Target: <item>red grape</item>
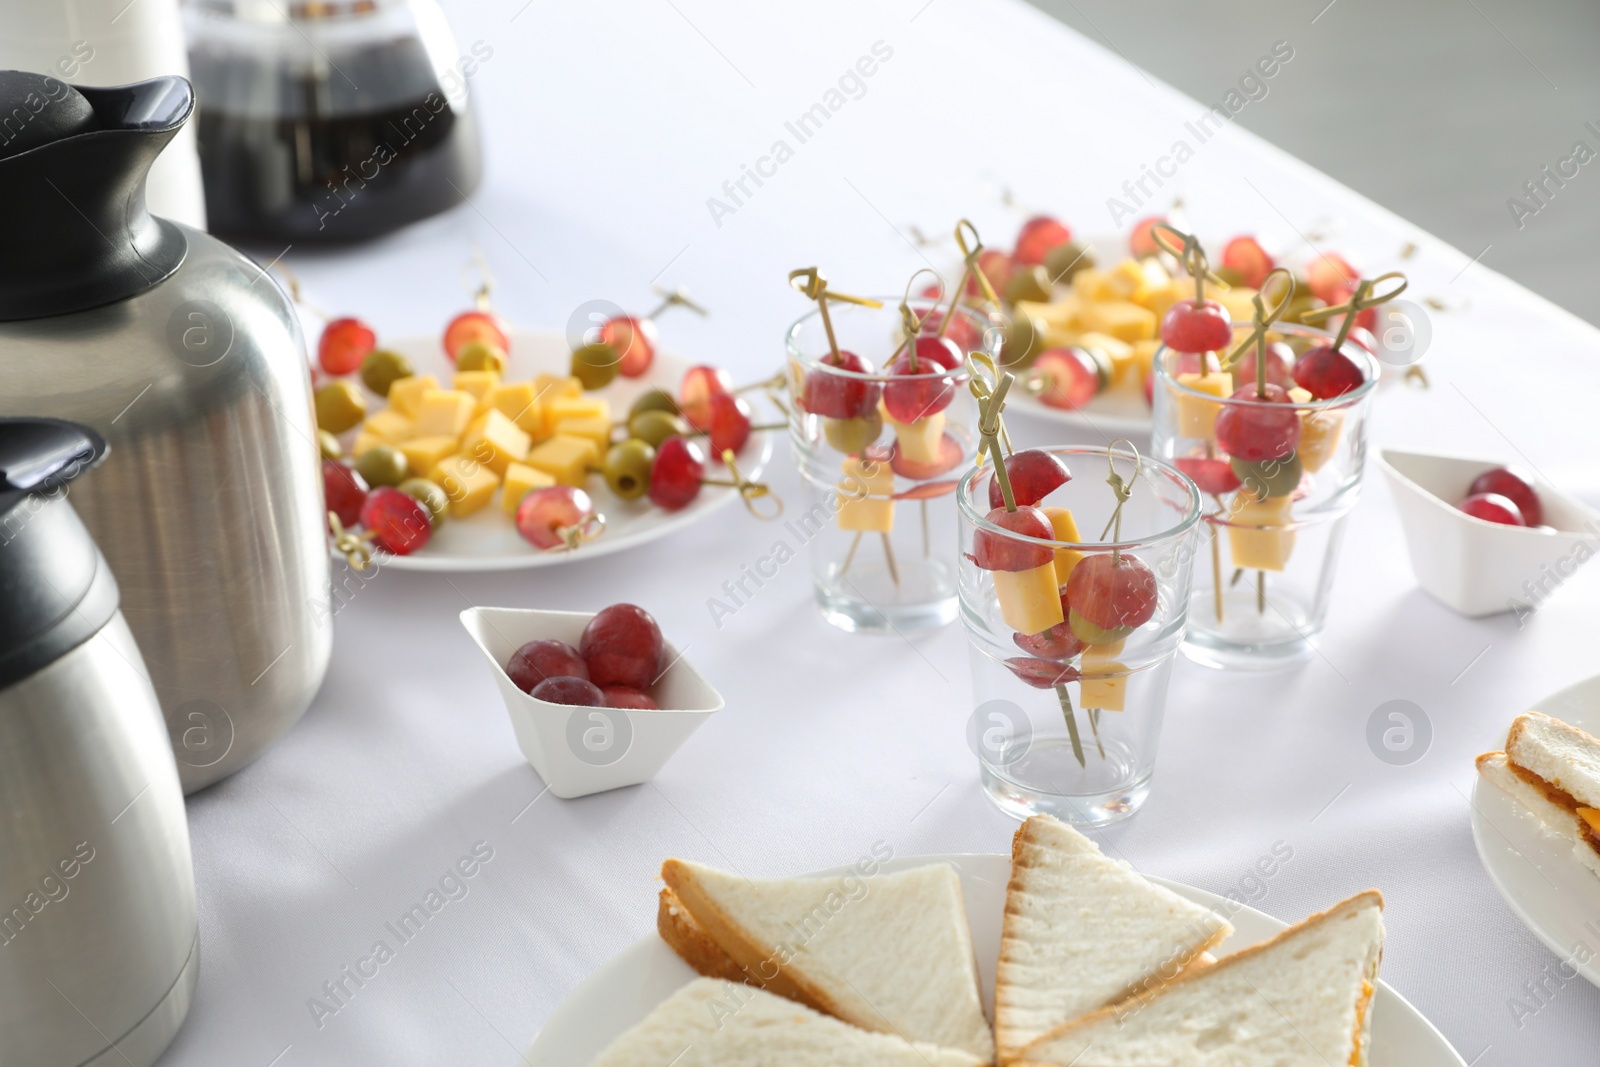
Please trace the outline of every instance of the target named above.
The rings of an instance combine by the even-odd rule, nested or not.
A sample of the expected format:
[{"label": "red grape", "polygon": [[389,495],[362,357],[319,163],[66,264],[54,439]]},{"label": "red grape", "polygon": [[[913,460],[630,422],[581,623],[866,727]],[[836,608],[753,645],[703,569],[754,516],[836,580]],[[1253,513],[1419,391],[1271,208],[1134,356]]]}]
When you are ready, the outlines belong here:
[{"label": "red grape", "polygon": [[1166,313],[1160,327],[1161,339],[1169,348],[1179,352],[1198,353],[1226,348],[1232,341],[1231,315],[1226,308],[1216,301],[1207,300],[1200,304],[1189,299],[1174,304]]},{"label": "red grape", "polygon": [[802,388],[801,407],[809,413],[830,418],[862,418],[875,411],[883,388],[881,383],[852,376],[873,374],[872,365],[853,352],[841,351],[836,357],[831,352],[820,361],[824,365],[838,370],[812,370],[805,375]]},{"label": "red grape", "polygon": [[659,710],[659,704],[646,693],[625,686],[607,686],[602,689],[606,706],[619,709],[646,710]]},{"label": "red grape", "polygon": [[[1039,449],[1028,449],[1014,453],[1005,459],[1005,468],[1011,484],[1015,503],[1020,506],[1037,505],[1053,491],[1071,480],[1071,474],[1065,463],[1055,454]],[[990,477],[989,502],[991,508],[1003,508],[1003,496],[998,479]]]},{"label": "red grape", "polygon": [[[975,566],[986,570],[1015,572],[1035,569],[1055,559],[1052,546],[1031,543],[980,528],[975,534],[973,560]],[[987,522],[1015,534],[1047,541],[1054,540],[1054,531],[1049,521],[1039,509],[1026,505],[1010,513],[1002,507],[992,510],[986,517]]]},{"label": "red grape", "polygon": [[1307,285],[1313,295],[1328,305],[1343,303],[1355,289],[1360,274],[1341,256],[1334,253],[1322,253],[1305,268]]},{"label": "red grape", "polygon": [[600,328],[598,341],[609,346],[620,356],[617,366],[619,375],[632,378],[642,376],[651,366],[658,341],[658,331],[653,321],[629,316],[618,316],[607,320]]},{"label": "red grape", "polygon": [[1215,422],[1215,435],[1218,445],[1234,457],[1254,462],[1286,458],[1295,452],[1301,433],[1301,423],[1297,410],[1289,401],[1286,391],[1281,386],[1267,385],[1265,397],[1259,396],[1255,384],[1248,384],[1235,391],[1229,401],[1223,404]]},{"label": "red grape", "polygon": [[959,465],[964,458],[963,449],[959,441],[948,430],[941,435],[938,458],[929,462],[911,460],[902,453],[897,440],[890,449],[888,461],[894,473],[915,481],[924,481],[949,472]]},{"label": "red grape", "polygon": [[1080,347],[1046,349],[1036,357],[1033,368],[1040,377],[1044,387],[1038,397],[1045,405],[1066,410],[1076,410],[1084,406],[1100,392],[1103,384],[1099,368],[1091,357]]},{"label": "red grape", "polygon": [[[974,351],[980,347],[982,338],[979,328],[965,315],[958,314],[944,334],[945,338],[951,341],[963,352]],[[934,309],[927,312],[921,323],[921,333],[925,335],[937,334],[944,316],[944,310]]]},{"label": "red grape", "polygon": [[1168,221],[1162,216],[1152,216],[1137,220],[1130,234],[1129,242],[1130,254],[1137,259],[1158,254],[1161,250],[1157,244],[1152,232],[1155,225]]},{"label": "red grape", "polygon": [[533,489],[523,496],[516,513],[516,526],[522,537],[537,548],[550,549],[568,544],[566,533],[583,525],[594,517],[595,511],[591,498],[584,490],[562,485]]},{"label": "red grape", "polygon": [[324,459],[322,465],[326,510],[336,514],[341,524],[347,528],[356,526],[361,520],[361,510],[367,496],[368,486],[362,476],[351,468],[335,460]]},{"label": "red grape", "polygon": [[1025,265],[1040,265],[1044,263],[1049,251],[1071,240],[1071,230],[1054,218],[1047,216],[1035,216],[1024,223],[1019,232],[1013,256],[1016,262]]},{"label": "red grape", "polygon": [[1524,526],[1528,525],[1524,515],[1513,500],[1499,493],[1485,492],[1468,496],[1458,506],[1459,510],[1478,519],[1494,523],[1515,526]]},{"label": "red grape", "polygon": [[1227,243],[1222,254],[1222,265],[1238,273],[1242,284],[1251,288],[1259,289],[1275,266],[1274,260],[1253,236],[1238,236]]},{"label": "red grape", "polygon": [[954,341],[947,337],[939,338],[923,334],[917,339],[916,352],[919,361],[929,361],[949,370],[959,369],[964,363],[964,355]]},{"label": "red grape", "polygon": [[1532,477],[1520,468],[1508,466],[1487,471],[1476,477],[1469,488],[1469,495],[1498,494],[1511,500],[1515,504],[1527,526],[1534,527],[1545,524],[1542,503],[1533,483]]},{"label": "red grape", "polygon": [[900,423],[910,423],[943,410],[949,406],[955,397],[955,385],[945,366],[932,360],[918,358],[908,352],[895,359],[886,370],[893,377],[883,387],[883,403],[890,416]]},{"label": "red grape", "polygon": [[[987,249],[978,256],[978,266],[985,276],[996,295],[1002,294],[1019,267],[1007,253],[994,249]],[[980,299],[985,297],[975,276],[968,279],[963,296],[969,299]]]},{"label": "red grape", "polygon": [[648,689],[657,679],[664,667],[664,643],[658,624],[647,611],[634,605],[623,603],[609,606],[594,615],[582,631],[579,649],[588,667],[590,680],[600,687],[619,686],[641,691]]},{"label": "red grape", "polygon": [[381,487],[368,494],[360,513],[361,524],[373,535],[374,544],[398,557],[408,555],[427,545],[432,533],[432,515],[427,507],[406,493],[392,487]]},{"label": "red grape", "polygon": [[1028,685],[1040,689],[1050,689],[1057,685],[1077,681],[1081,675],[1077,668],[1047,659],[1016,657],[1005,660],[1005,665],[1021,680]]},{"label": "red grape", "polygon": [[1307,350],[1294,365],[1293,378],[1296,384],[1310,392],[1314,398],[1322,400],[1335,398],[1359,388],[1366,379],[1361,367],[1347,355],[1326,344]]},{"label": "red grape", "polygon": [[570,677],[588,680],[589,671],[577,649],[562,641],[551,639],[537,639],[523,644],[512,656],[506,666],[507,675],[522,691],[531,693],[536,685],[548,678]]},{"label": "red grape", "polygon": [[709,423],[708,432],[712,453],[719,458],[726,449],[736,453],[741,450],[751,434],[752,426],[751,407],[742,398],[730,393],[720,393],[712,396],[709,403]]},{"label": "red grape", "polygon": [[[1014,632],[1013,641],[1022,650],[1041,659],[1062,661],[1074,658],[1082,652],[1084,643],[1071,629],[1067,622],[1063,621],[1040,633],[1031,635]],[[1061,599],[1064,620],[1070,610],[1068,599],[1063,593]]]},{"label": "red grape", "polygon": [[464,347],[473,342],[485,343],[503,353],[509,353],[510,345],[505,325],[497,316],[485,311],[472,310],[459,314],[449,323],[443,336],[443,346],[446,354],[453,362]]},{"label": "red grape", "polygon": [[539,682],[530,693],[533,698],[554,704],[573,706],[605,706],[604,696],[601,690],[590,681],[574,677],[553,677]]},{"label": "red grape", "polygon": [[698,495],[705,469],[705,456],[699,446],[683,437],[666,438],[660,445],[651,471],[649,497],[653,503],[669,510],[676,510],[686,506]]},{"label": "red grape", "polygon": [[[1272,342],[1267,345],[1266,372],[1266,383],[1288,388],[1291,383],[1295,359],[1292,348],[1282,342]],[[1252,346],[1245,351],[1234,371],[1235,380],[1244,383],[1253,383],[1257,380],[1256,349]]]},{"label": "red grape", "polygon": [[1144,624],[1154,616],[1158,599],[1157,580],[1149,566],[1136,556],[1119,552],[1088,554],[1074,566],[1067,584],[1067,596],[1072,614],[1082,618],[1101,631],[1120,634]]},{"label": "red grape", "polygon": [[1193,480],[1201,492],[1220,496],[1239,488],[1241,482],[1228,461],[1220,458],[1194,457],[1179,457],[1174,461],[1178,469]]},{"label": "red grape", "polygon": [[356,372],[367,355],[376,348],[377,340],[375,332],[359,319],[346,317],[333,320],[323,330],[318,347],[318,360],[323,370],[330,375],[342,376]]}]

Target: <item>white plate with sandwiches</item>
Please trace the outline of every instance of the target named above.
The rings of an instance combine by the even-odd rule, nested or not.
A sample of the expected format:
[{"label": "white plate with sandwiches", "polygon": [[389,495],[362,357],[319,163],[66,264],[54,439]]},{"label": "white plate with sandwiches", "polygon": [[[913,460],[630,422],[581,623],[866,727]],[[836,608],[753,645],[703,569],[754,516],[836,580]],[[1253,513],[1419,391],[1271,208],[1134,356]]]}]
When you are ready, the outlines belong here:
[{"label": "white plate with sandwiches", "polygon": [[592,974],[550,1018],[523,1060],[537,1067],[972,1067],[999,1062],[1020,1067],[1083,1067],[1154,1063],[1218,1067],[1465,1067],[1443,1036],[1377,976],[1382,949],[1381,895],[1360,893],[1293,927],[1204,891],[1142,876],[1103,855],[1089,839],[1048,817],[1036,817],[1019,829],[1012,855],[895,856],[881,843],[854,865],[802,878],[757,880],[675,859],[663,864],[657,937],[644,938]]},{"label": "white plate with sandwiches", "polygon": [[1600,679],[1597,675],[1538,702],[1528,714],[1518,717],[1496,751],[1478,757],[1479,774],[1471,801],[1474,840],[1484,868],[1508,905],[1544,945],[1595,985],[1600,986],[1600,961],[1590,949],[1600,931],[1600,830],[1578,811],[1594,811],[1590,818],[1600,823],[1600,741],[1590,734],[1600,731]]}]

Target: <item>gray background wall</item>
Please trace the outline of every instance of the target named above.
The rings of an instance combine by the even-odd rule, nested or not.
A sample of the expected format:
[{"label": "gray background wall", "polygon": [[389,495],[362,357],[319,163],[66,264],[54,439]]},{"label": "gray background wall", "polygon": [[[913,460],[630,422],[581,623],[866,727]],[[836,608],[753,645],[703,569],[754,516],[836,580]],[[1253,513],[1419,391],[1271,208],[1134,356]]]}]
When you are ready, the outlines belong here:
[{"label": "gray background wall", "polygon": [[[1286,39],[1296,48],[1291,77],[1277,77],[1266,100],[1243,110],[1235,121],[1466,252],[1591,322],[1600,325],[1600,282],[1593,267],[1600,249],[1600,135],[1584,125],[1600,120],[1600,4],[1578,0],[1346,0],[1274,3],[1239,0],[1029,0],[1036,6],[1193,97],[1218,100],[1262,50],[1262,42]],[[1522,186],[1572,153],[1578,139],[1598,154],[1518,228],[1506,200],[1516,195],[1535,208]]]}]

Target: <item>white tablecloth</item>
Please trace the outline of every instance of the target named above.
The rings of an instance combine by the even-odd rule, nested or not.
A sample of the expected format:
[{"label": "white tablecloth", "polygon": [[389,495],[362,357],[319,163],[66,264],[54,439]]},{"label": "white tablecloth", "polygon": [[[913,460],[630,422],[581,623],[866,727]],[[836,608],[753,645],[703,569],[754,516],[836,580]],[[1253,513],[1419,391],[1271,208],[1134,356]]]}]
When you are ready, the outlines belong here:
[{"label": "white tablecloth", "polygon": [[[657,864],[675,854],[765,876],[847,863],[880,838],[901,854],[1005,850],[1014,825],[984,800],[962,729],[972,706],[960,627],[910,639],[848,637],[815,616],[805,565],[792,563],[719,629],[706,601],[770,546],[776,532],[733,510],[641,551],[532,573],[449,577],[383,573],[336,616],[335,665],[308,716],[254,766],[190,801],[204,948],[198,1000],[165,1065],[513,1064],[554,1008],[592,969],[653,928]],[[1326,245],[1378,266],[1414,241],[1413,292],[1466,308],[1433,316],[1432,390],[1387,389],[1378,400],[1377,442],[1522,460],[1592,502],[1600,502],[1593,429],[1600,390],[1600,334],[1236,127],[1200,143],[1185,126],[1205,109],[1023,5],[1006,0],[752,6],[701,0],[568,4],[499,0],[449,7],[462,52],[478,41],[493,50],[472,81],[487,127],[488,179],[470,204],[366,248],[286,254],[317,305],[366,317],[387,337],[434,332],[467,302],[459,270],[477,241],[495,269],[499,310],[525,328],[561,328],[580,302],[600,297],[643,310],[653,281],[687,285],[716,315],[672,317],[668,345],[753,381],[777,368],[782,328],[804,309],[784,272],[817,262],[844,288],[894,291],[925,258],[907,239],[913,225],[942,234],[963,214],[1004,245],[1021,217],[1000,202],[1001,187],[1091,235],[1115,232],[1106,201],[1185,139],[1196,150],[1148,203],[1164,209],[1179,194],[1199,232],[1269,231],[1289,247],[1338,226]],[[1511,616],[1462,620],[1415,587],[1390,494],[1374,471],[1350,527],[1328,630],[1303,670],[1266,676],[1215,673],[1182,661],[1174,675],[1155,789],[1144,812],[1103,839],[1141,870],[1246,898],[1290,921],[1369,885],[1388,897],[1385,977],[1429,1016],[1468,1060],[1484,1065],[1592,1063],[1600,1032],[1600,992],[1575,980],[1519,1025],[1513,1005],[1555,960],[1502,904],[1477,862],[1468,822],[1473,758],[1524,705],[1593,671],[1600,567],[1581,572],[1520,629]],[[647,606],[728,701],[651,784],[570,802],[552,798],[520,755],[489,673],[455,616],[470,603],[589,610],[624,598]],[[492,854],[454,899],[330,1015],[312,1006],[397,920],[473,848]],[[1369,714],[1396,697],[1416,702],[1432,721],[1431,750],[1408,767],[1381,763],[1365,741]],[[1260,26],[1258,52],[1319,47],[1300,9]],[[785,126],[820,102],[840,105],[804,144]],[[1281,841],[1293,858],[1259,887],[1250,870]],[[771,175],[734,200],[723,186],[757,165]],[[1017,417],[1013,435],[1036,444],[1060,431]],[[792,496],[797,486],[782,447],[775,485]],[[875,52],[873,74],[829,90]],[[781,139],[794,150],[781,164],[761,161]]]}]

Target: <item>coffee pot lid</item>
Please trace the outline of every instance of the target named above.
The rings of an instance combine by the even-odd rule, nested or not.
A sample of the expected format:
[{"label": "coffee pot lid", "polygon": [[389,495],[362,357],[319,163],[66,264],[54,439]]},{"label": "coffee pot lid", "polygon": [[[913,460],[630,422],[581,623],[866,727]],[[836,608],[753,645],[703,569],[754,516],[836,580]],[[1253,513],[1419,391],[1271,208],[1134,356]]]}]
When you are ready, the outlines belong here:
[{"label": "coffee pot lid", "polygon": [[0,689],[6,688],[55,661],[93,636],[111,619],[118,607],[118,590],[107,564],[68,501],[71,480],[99,463],[108,450],[104,438],[89,428],[62,420],[39,418],[0,418]]}]

